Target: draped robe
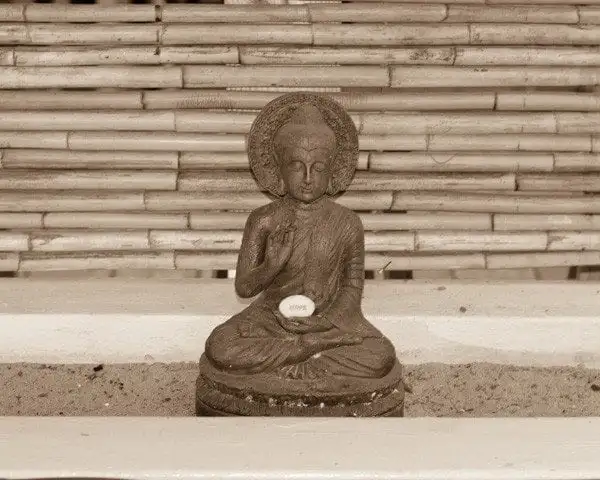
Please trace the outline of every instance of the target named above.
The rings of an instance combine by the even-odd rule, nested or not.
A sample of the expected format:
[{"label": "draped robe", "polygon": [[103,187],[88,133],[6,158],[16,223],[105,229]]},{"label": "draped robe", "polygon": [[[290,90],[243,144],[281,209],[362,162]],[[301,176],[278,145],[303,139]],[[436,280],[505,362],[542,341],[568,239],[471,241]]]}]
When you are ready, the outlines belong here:
[{"label": "draped robe", "polygon": [[[364,281],[364,235],[361,220],[355,212],[334,202],[327,195],[307,205],[288,196],[252,211],[245,226],[238,266],[238,273],[263,260],[267,235],[281,223],[295,224],[292,253],[286,264],[259,296],[246,308],[215,329],[206,342],[206,356],[214,366],[226,372],[243,374],[274,373],[281,378],[312,379],[329,375],[370,378],[381,378],[391,370],[396,358],[394,346],[362,315],[361,300]],[[304,294],[314,301],[316,306],[315,314],[321,314],[340,331],[356,334],[363,338],[362,343],[328,348],[316,353],[307,351],[300,334],[289,332],[280,325],[275,314],[281,299],[294,294]]]}]

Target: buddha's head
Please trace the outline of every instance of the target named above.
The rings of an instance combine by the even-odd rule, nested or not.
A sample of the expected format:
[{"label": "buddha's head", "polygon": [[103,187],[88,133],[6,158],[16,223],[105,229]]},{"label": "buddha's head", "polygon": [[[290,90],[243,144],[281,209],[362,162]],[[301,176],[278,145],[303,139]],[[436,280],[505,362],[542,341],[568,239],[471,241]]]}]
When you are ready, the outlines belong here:
[{"label": "buddha's head", "polygon": [[280,171],[282,187],[290,196],[305,203],[309,203],[323,196],[327,191],[332,175],[332,161],[335,157],[337,149],[336,137],[333,131],[325,121],[317,108],[309,103],[297,108],[287,122],[282,125],[276,133],[274,139],[274,149],[276,158]]}]

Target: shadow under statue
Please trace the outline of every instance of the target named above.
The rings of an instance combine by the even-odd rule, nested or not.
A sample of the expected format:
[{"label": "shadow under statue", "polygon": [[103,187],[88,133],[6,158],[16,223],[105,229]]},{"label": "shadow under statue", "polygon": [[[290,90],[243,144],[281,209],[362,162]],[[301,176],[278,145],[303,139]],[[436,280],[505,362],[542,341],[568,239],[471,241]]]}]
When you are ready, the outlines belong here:
[{"label": "shadow under statue", "polygon": [[[235,290],[240,297],[249,298],[260,294],[251,304],[215,329],[208,338],[201,359],[196,391],[196,414],[215,416],[404,416],[404,388],[401,365],[391,342],[363,316],[361,307],[364,279],[364,234],[362,222],[355,212],[333,201],[331,197],[346,189],[352,180],[359,154],[357,131],[351,118],[338,103],[323,95],[302,92],[285,94],[268,103],[255,119],[248,136],[248,153],[251,169],[261,188],[276,196],[275,200],[251,212],[246,223],[236,269]],[[292,315],[295,310],[305,315]]]}]

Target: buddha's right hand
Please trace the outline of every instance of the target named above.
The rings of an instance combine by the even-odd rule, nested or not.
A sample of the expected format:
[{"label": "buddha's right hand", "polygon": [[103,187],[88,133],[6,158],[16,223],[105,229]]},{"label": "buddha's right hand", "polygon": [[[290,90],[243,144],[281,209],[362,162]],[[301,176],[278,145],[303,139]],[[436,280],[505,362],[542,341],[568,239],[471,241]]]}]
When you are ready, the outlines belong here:
[{"label": "buddha's right hand", "polygon": [[316,353],[325,350],[342,346],[344,346],[360,344],[363,340],[361,336],[357,334],[340,330],[336,328],[325,332],[308,333],[301,336],[301,340],[308,348]]},{"label": "buddha's right hand", "polygon": [[295,227],[287,224],[278,226],[274,231],[270,233],[267,239],[266,244],[264,260],[265,264],[270,271],[277,271],[281,270],[288,260],[291,254],[292,250]]}]

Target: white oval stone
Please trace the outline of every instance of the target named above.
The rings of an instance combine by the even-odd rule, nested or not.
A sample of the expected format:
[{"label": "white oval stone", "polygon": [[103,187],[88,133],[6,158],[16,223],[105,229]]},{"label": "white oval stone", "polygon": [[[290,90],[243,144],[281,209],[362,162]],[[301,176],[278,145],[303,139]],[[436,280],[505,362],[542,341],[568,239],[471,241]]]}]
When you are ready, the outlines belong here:
[{"label": "white oval stone", "polygon": [[279,310],[285,318],[296,317],[307,317],[313,314],[315,307],[315,303],[308,297],[304,295],[292,295],[283,299],[279,304]]}]

